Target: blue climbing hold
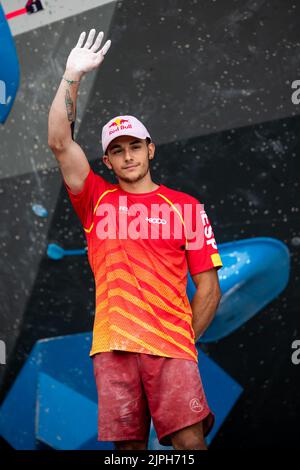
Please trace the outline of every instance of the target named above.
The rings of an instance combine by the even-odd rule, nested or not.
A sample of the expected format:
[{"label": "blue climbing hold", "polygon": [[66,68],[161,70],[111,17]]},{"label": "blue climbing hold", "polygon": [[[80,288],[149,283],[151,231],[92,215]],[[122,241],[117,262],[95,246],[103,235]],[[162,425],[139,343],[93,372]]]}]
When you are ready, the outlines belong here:
[{"label": "blue climbing hold", "polygon": [[1,63],[0,72],[0,123],[4,124],[11,110],[19,85],[20,76],[19,67],[19,63],[15,46],[15,43],[13,38],[2,7],[0,2],[0,65]]},{"label": "blue climbing hold", "polygon": [[[284,289],[288,282],[290,270],[290,255],[287,246],[282,242],[276,239],[268,237],[259,237],[226,243],[219,245],[219,252],[224,266],[218,272],[221,290],[223,295],[214,320],[201,338],[200,342],[209,342],[219,340],[236,330],[278,296]],[[189,273],[188,277],[187,294],[190,302],[194,296],[196,289]]]}]

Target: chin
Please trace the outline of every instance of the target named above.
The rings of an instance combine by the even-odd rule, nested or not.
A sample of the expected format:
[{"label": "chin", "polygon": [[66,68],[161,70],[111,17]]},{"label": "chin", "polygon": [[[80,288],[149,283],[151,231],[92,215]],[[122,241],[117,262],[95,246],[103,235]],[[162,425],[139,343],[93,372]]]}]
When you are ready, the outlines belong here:
[{"label": "chin", "polygon": [[140,173],[138,174],[128,175],[124,175],[124,177],[122,178],[124,181],[131,182],[133,183],[138,181],[143,178],[144,175]]},{"label": "chin", "polygon": [[137,175],[139,176],[133,176],[132,178],[128,178],[128,182],[134,183],[140,180],[141,178],[142,180],[142,175]]}]

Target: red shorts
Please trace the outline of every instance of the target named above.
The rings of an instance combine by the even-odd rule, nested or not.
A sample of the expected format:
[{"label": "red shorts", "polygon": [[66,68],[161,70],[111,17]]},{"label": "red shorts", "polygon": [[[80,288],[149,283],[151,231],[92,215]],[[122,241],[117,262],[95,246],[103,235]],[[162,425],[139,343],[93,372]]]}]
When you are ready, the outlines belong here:
[{"label": "red shorts", "polygon": [[214,416],[207,403],[197,364],[193,361],[125,351],[110,351],[96,354],[93,358],[94,371],[98,395],[98,441],[146,440],[149,436],[151,417],[160,445],[171,446],[170,434],[176,431],[201,421],[203,421],[204,436],[209,433],[214,423]]}]

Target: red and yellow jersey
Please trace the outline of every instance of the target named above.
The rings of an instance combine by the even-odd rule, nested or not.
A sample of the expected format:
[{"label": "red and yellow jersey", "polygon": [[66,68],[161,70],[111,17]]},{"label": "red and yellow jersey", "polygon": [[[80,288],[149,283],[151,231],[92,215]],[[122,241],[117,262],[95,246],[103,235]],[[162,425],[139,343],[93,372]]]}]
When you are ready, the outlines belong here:
[{"label": "red and yellow jersey", "polygon": [[112,350],[122,350],[197,361],[197,351],[195,345],[195,336],[192,326],[192,310],[186,291],[188,269],[192,275],[215,268],[219,269],[222,265],[212,228],[202,205],[198,200],[188,194],[171,189],[161,184],[156,190],[147,193],[135,194],[122,190],[118,184],[111,184],[95,173],[91,169],[79,194],[74,195],[64,181],[73,206],[83,226],[87,241],[89,262],[95,278],[95,314],[91,355]]}]

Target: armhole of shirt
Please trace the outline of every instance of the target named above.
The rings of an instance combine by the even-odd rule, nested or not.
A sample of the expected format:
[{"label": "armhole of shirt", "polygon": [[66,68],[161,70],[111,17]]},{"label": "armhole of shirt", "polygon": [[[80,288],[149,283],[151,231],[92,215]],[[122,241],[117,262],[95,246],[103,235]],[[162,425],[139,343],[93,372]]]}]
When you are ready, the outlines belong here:
[{"label": "armhole of shirt", "polygon": [[80,198],[86,191],[87,187],[91,180],[92,179],[96,176],[95,175],[91,167],[90,168],[89,172],[84,182],[84,185],[82,189],[79,193],[75,194],[71,191],[71,189],[66,182],[64,178],[63,179],[64,184],[71,198],[75,200]]}]

